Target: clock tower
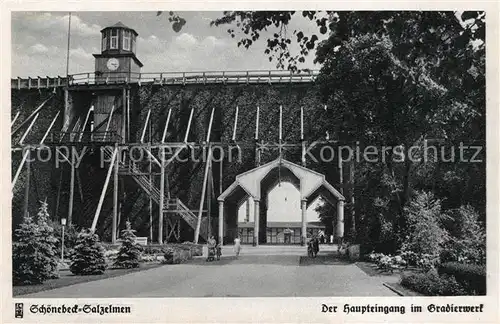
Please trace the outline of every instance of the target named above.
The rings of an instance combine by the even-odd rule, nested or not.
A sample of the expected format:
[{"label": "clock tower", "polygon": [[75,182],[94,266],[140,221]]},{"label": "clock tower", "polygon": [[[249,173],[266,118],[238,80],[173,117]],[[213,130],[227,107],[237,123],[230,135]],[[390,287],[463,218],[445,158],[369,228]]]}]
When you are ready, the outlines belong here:
[{"label": "clock tower", "polygon": [[143,65],[136,56],[136,39],[138,35],[136,31],[126,26],[123,23],[119,22],[114,25],[101,30],[101,54],[94,54],[95,59],[95,69],[96,83],[122,83],[134,81],[139,77],[140,70]]}]

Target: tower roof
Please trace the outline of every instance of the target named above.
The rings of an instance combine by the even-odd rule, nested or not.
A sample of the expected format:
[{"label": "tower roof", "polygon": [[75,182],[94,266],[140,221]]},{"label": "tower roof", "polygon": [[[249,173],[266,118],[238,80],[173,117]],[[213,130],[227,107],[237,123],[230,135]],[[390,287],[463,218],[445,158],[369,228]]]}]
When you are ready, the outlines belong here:
[{"label": "tower roof", "polygon": [[100,31],[103,32],[108,29],[112,29],[117,28],[126,29],[132,31],[137,37],[138,35],[138,33],[133,29],[125,25],[120,21],[111,26],[106,27]]}]

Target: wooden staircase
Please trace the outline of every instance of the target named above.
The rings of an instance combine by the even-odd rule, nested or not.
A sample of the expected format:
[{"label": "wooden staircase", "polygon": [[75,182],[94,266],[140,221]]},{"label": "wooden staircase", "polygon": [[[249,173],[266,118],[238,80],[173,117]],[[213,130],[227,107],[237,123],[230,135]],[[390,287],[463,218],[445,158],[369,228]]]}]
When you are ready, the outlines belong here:
[{"label": "wooden staircase", "polygon": [[[144,174],[141,170],[137,168],[133,164],[120,161],[119,164],[119,172],[124,173],[132,177],[145,193],[150,196],[155,203],[159,205],[160,203],[160,191],[154,183],[150,184],[148,176]],[[196,231],[196,228],[198,216],[193,213],[179,198],[174,198],[168,199],[165,194],[164,201],[163,212],[175,213],[181,216],[182,219],[192,228]],[[205,241],[208,240],[208,220],[206,217],[202,217],[200,228],[200,235]],[[103,150],[107,159],[110,160],[113,152],[111,148],[105,147]]]}]

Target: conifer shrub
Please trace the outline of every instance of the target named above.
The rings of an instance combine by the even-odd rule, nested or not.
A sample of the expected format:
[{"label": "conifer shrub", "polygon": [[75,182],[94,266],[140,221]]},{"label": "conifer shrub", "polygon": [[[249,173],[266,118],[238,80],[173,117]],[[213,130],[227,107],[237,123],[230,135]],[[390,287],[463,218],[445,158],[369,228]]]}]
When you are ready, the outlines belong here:
[{"label": "conifer shrub", "polygon": [[53,228],[48,223],[49,217],[48,210],[48,205],[45,200],[41,204],[36,221],[28,215],[16,230],[13,245],[13,285],[29,285],[40,284],[49,279],[58,277],[57,264],[58,260],[56,248],[57,239],[54,236]]},{"label": "conifer shrub", "polygon": [[139,263],[141,258],[142,247],[136,242],[135,230],[132,229],[129,220],[126,223],[126,229],[122,230],[121,237],[121,245],[115,260],[114,265],[115,268],[135,268],[139,267]]},{"label": "conifer shrub", "polygon": [[95,275],[104,273],[106,269],[105,252],[104,248],[101,243],[97,234],[93,233],[88,229],[84,229],[79,234],[72,255],[72,261],[70,267],[71,272],[76,275]]}]

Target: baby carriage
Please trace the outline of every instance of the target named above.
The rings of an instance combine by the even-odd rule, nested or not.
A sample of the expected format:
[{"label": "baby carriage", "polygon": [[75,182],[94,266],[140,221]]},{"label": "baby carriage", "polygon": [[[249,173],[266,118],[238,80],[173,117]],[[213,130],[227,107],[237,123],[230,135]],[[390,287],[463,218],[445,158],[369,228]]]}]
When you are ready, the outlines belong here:
[{"label": "baby carriage", "polygon": [[220,260],[221,254],[221,248],[219,243],[218,245],[209,247],[208,250],[208,256],[206,261],[209,262],[216,260]]}]

